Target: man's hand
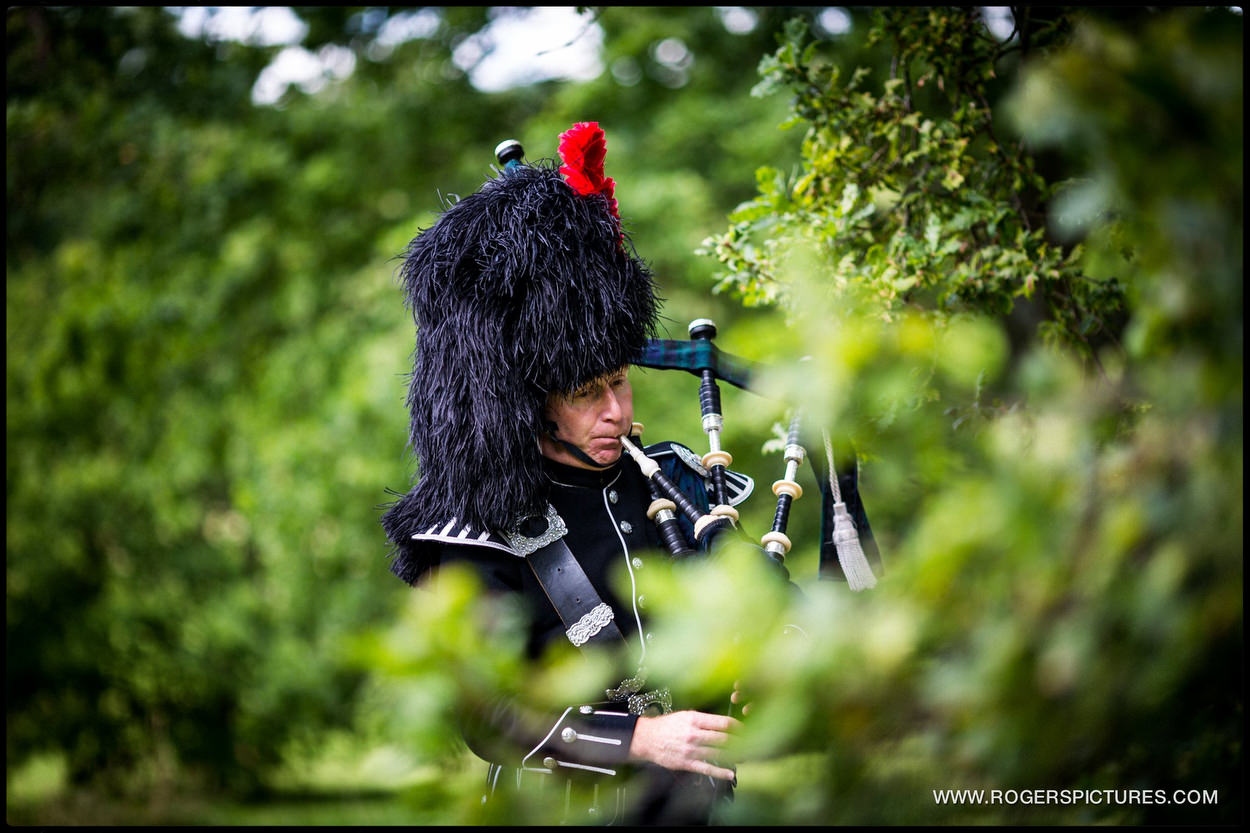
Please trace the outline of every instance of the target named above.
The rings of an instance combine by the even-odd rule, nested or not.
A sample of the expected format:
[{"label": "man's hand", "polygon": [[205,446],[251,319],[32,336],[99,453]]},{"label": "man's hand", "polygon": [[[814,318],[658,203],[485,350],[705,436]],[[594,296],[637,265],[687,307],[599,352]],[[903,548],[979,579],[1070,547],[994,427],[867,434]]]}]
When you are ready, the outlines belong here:
[{"label": "man's hand", "polygon": [[671,770],[685,770],[732,782],[736,777],[734,771],[708,763],[729,738],[729,732],[740,727],[741,723],[733,717],[686,710],[655,717],[639,717],[630,747],[630,758],[650,762]]},{"label": "man's hand", "polygon": [[749,714],[751,707],[751,703],[747,702],[745,696],[741,691],[739,681],[735,681],[731,697],[731,703],[740,706],[742,715],[745,717]]}]

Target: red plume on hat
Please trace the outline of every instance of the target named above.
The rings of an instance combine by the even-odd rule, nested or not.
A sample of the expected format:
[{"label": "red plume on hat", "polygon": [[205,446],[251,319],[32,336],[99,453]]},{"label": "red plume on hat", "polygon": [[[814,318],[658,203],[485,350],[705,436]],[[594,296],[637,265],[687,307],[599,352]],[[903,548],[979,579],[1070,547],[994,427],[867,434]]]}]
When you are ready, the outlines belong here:
[{"label": "red plume on hat", "polygon": [[614,196],[614,179],[604,177],[604,161],[606,154],[605,134],[597,122],[578,122],[559,136],[558,153],[563,163],[559,170],[569,185],[580,195],[601,194],[608,200],[610,212],[616,219],[619,228],[620,219],[617,202]]}]

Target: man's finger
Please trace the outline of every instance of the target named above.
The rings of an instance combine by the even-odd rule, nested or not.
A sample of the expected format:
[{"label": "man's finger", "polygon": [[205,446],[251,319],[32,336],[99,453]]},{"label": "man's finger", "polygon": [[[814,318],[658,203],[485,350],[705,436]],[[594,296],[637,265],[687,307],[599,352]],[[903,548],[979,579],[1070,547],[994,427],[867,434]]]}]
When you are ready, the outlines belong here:
[{"label": "man's finger", "polygon": [[699,730],[691,739],[693,743],[697,745],[716,746],[722,746],[727,743],[730,737],[728,733],[702,730]]},{"label": "man's finger", "polygon": [[727,753],[725,749],[709,747],[703,747],[697,751],[695,758],[710,763],[714,766],[724,764],[731,765],[739,759],[737,755]]},{"label": "man's finger", "polygon": [[704,761],[693,761],[690,767],[690,771],[711,776],[720,780],[733,781],[736,777],[735,773],[731,770],[716,766]]},{"label": "man's finger", "polygon": [[726,732],[741,726],[741,722],[735,718],[725,715],[721,715],[698,712],[692,722],[696,728]]}]

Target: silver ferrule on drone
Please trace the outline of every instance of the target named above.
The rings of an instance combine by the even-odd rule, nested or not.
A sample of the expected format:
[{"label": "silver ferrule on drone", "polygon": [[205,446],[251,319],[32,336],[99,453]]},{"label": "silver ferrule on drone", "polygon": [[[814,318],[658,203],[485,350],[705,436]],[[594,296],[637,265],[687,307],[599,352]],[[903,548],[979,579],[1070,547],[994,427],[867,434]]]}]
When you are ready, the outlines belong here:
[{"label": "silver ferrule on drone", "polygon": [[720,435],[723,429],[723,418],[721,414],[717,413],[710,413],[702,417],[702,429],[708,435],[709,441],[710,449],[714,451],[721,451],[720,439]]}]

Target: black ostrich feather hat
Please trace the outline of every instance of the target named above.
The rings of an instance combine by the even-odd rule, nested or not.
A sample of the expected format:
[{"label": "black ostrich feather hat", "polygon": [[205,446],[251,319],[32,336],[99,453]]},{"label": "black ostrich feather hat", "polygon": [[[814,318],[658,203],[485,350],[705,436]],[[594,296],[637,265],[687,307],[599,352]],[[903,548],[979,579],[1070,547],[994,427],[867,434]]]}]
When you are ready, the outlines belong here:
[{"label": "black ostrich feather hat", "polygon": [[550,160],[528,165],[510,162],[503,173],[445,210],[433,226],[420,232],[407,248],[399,277],[417,329],[413,371],[409,388],[410,444],[418,465],[416,485],[387,509],[382,523],[395,549],[392,572],[414,583],[429,565],[421,544],[411,537],[448,522],[482,531],[507,531],[523,518],[546,512],[547,491],[538,444],[548,394],[567,391],[635,360],[655,330],[659,304],[652,276],[621,231],[612,180],[603,177],[604,137],[597,123],[580,123],[560,136],[561,166]]}]

